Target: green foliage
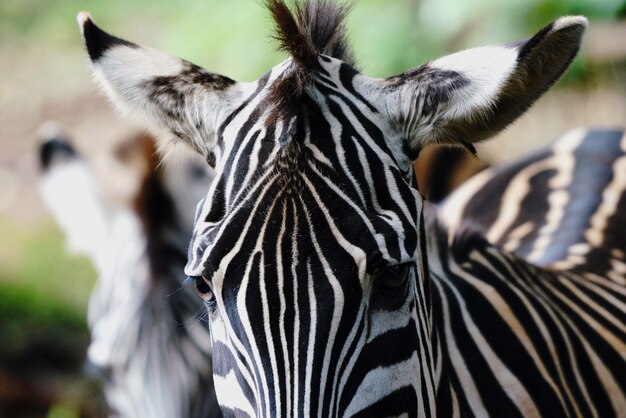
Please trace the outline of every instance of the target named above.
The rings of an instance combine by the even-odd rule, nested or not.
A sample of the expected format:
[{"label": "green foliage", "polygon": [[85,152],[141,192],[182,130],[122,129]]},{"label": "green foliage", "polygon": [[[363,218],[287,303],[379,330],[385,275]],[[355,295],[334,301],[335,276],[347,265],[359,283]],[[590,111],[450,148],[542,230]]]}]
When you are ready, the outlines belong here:
[{"label": "green foliage", "polygon": [[[46,42],[52,48],[80,48],[80,41],[74,19],[79,7],[90,11],[98,23],[120,36],[182,56],[198,64],[240,80],[253,80],[281,59],[271,40],[271,24],[260,0],[200,0],[160,1],[138,0],[131,2],[122,0],[88,1],[79,4],[62,0],[3,0],[0,4],[0,37],[7,36],[16,42]],[[569,14],[582,14],[592,18],[608,19],[617,16],[624,7],[624,0],[523,0],[470,2],[463,0],[395,0],[363,0],[355,2],[348,24],[359,61],[369,75],[388,76],[418,65],[431,58],[463,48],[488,43],[501,43],[527,36],[558,16]]]},{"label": "green foliage", "polygon": [[89,293],[94,284],[96,275],[89,262],[81,257],[71,257],[67,255],[61,234],[49,221],[32,226],[11,223],[6,219],[0,219],[0,230],[2,230],[2,241],[0,248],[0,317],[7,321],[22,324],[29,321],[49,321],[52,325],[65,326],[75,329],[85,328],[84,314]]},{"label": "green foliage", "polygon": [[121,0],[95,1],[84,2],[80,4],[59,0],[40,1],[32,0],[5,0],[0,3],[0,37],[8,37],[14,42],[32,43],[46,42],[51,47],[61,50],[69,48],[82,48],[75,17],[82,8],[90,12],[98,24],[119,36],[181,56],[198,64],[243,80],[256,78],[280,60],[270,40],[270,27],[267,15],[260,2],[245,0],[231,0],[227,2],[215,0],[197,1],[158,1],[138,0],[131,2]]},{"label": "green foliage", "polygon": [[[67,256],[61,234],[50,222],[41,222],[33,226],[12,222],[5,218],[0,218],[0,342],[0,370],[7,367],[11,370],[35,370],[44,375],[52,372],[66,375],[79,373],[88,340],[86,320],[86,304],[95,279],[95,273],[88,262],[82,258]],[[61,418],[78,416],[74,407],[65,404],[55,406],[50,412],[49,417]]]},{"label": "green foliage", "polygon": [[58,404],[53,406],[47,414],[47,418],[79,418],[80,414],[77,408],[67,405],[62,404]]},{"label": "green foliage", "polygon": [[532,0],[533,3],[525,20],[530,24],[539,24],[559,15],[584,15],[591,19],[607,19],[617,17],[619,10],[623,3],[623,0],[605,0],[601,1],[583,0],[556,0],[544,1]]}]

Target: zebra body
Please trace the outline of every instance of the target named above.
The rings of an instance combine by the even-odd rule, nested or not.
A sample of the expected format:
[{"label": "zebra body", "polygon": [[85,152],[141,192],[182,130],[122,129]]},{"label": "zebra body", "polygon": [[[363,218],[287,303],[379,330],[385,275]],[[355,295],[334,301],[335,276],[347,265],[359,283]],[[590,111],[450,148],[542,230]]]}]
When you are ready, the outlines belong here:
[{"label": "zebra body", "polygon": [[605,277],[569,272],[556,272],[531,265],[485,242],[463,256],[452,255],[456,250],[440,244],[430,252],[445,259],[442,265],[432,264],[433,308],[441,343],[441,367],[450,383],[451,393],[447,394],[447,386],[438,392],[455,400],[451,404],[437,403],[441,416],[564,417],[625,417],[626,369],[626,290],[624,285]]},{"label": "zebra body", "polygon": [[[554,342],[553,363],[547,361],[545,341],[557,338],[558,325],[549,324],[538,332],[532,315],[524,315],[524,325],[506,313],[524,294],[529,305],[543,301],[533,280],[549,283],[558,279],[549,272],[502,251],[471,234],[464,239],[436,219],[416,188],[411,161],[429,144],[447,143],[473,150],[472,144],[496,133],[522,113],[561,75],[576,54],[587,21],[580,17],[562,17],[528,39],[500,47],[487,47],[459,52],[385,80],[369,78],[355,70],[342,29],[346,9],[326,0],[296,1],[292,12],[281,0],[266,2],[277,26],[276,38],[291,57],[255,82],[241,83],[202,69],[183,60],[115,38],[99,29],[86,13],[78,16],[95,75],[123,110],[137,113],[175,142],[184,142],[198,151],[217,172],[206,199],[199,204],[185,272],[192,277],[209,310],[216,391],[223,415],[268,417],[499,416],[510,411],[529,416],[584,416],[586,409],[576,395],[565,393],[575,386],[559,378],[555,361],[569,374],[573,364],[560,341]],[[513,325],[520,332],[525,364],[499,358],[507,348],[493,331]],[[489,331],[489,338],[478,342],[487,357],[461,357],[464,347],[454,344],[464,328]],[[604,396],[592,392],[588,404],[620,415],[621,391]],[[472,326],[467,307],[480,311],[480,325]],[[473,305],[476,293],[488,297],[489,304]],[[596,381],[580,373],[580,386],[586,387]],[[539,359],[541,371],[532,373],[530,360]],[[493,402],[496,386],[507,398]],[[494,312],[506,319],[490,326]],[[538,395],[534,384],[553,390]],[[619,373],[621,362],[606,366]],[[511,273],[506,263],[519,263]]]},{"label": "zebra body", "polygon": [[[442,339],[443,356],[448,362],[448,375],[459,400],[459,408],[476,416],[547,416],[626,417],[626,283],[624,226],[626,138],[623,130],[591,130],[577,129],[561,137],[551,146],[519,161],[490,169],[474,178],[449,197],[438,211],[433,210],[434,234],[430,237],[429,260],[439,261],[430,264],[434,287],[433,293]],[[538,225],[524,226],[532,220]],[[545,251],[536,251],[546,245]]]},{"label": "zebra body", "polygon": [[485,236],[488,241],[534,264],[553,269],[592,273],[605,277],[614,277],[617,283],[624,272],[619,266],[624,257],[625,240],[621,230],[626,223],[623,194],[625,186],[626,148],[622,129],[584,129],[580,128],[563,135],[552,145],[518,161],[489,170],[473,179],[441,207],[441,217],[450,227],[451,232],[469,227]]},{"label": "zebra body", "polygon": [[[194,182],[201,183],[201,188],[207,187],[210,182],[203,167],[191,160],[182,161],[178,168],[170,167],[165,175],[163,169],[154,171],[152,138],[131,141],[118,149],[119,153],[146,153],[133,158],[148,160],[132,205],[118,204],[103,192],[102,180],[88,161],[79,156],[63,137],[57,135],[47,139],[40,150],[44,173],[41,180],[41,189],[44,199],[64,231],[71,248],[89,256],[99,276],[89,301],[88,317],[91,339],[87,355],[88,371],[102,378],[107,403],[113,416],[126,418],[163,417],[197,417],[220,416],[211,384],[210,334],[206,323],[198,319],[202,306],[194,290],[183,286],[184,276],[181,271],[185,261],[185,248],[191,232],[184,213],[190,209],[179,204],[194,196]],[[178,178],[187,182],[186,196],[178,196],[174,180]],[[198,167],[205,175],[197,176]]]}]

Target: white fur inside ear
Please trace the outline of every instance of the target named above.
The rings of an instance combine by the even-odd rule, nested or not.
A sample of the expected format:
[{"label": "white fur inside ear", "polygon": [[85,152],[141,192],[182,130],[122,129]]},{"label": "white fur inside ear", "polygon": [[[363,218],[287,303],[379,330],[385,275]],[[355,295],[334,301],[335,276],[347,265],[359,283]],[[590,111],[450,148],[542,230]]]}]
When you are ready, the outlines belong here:
[{"label": "white fur inside ear", "polygon": [[515,69],[518,54],[517,49],[493,46],[488,46],[463,51],[440,58],[430,63],[430,67],[458,72],[471,82],[462,88],[454,91],[451,100],[454,105],[449,108],[444,115],[444,119],[453,119],[467,116],[478,111],[488,111],[495,101],[505,82]]},{"label": "white fur inside ear", "polygon": [[110,84],[114,89],[128,97],[141,97],[145,95],[145,90],[142,85],[145,81],[164,76],[174,76],[180,73],[183,68],[183,61],[179,58],[150,48],[140,47],[131,47],[122,45],[111,48],[100,58],[94,64],[96,78],[104,85]]},{"label": "white fur inside ear", "polygon": [[181,140],[205,157],[215,148],[215,130],[218,120],[234,107],[233,101],[242,99],[242,95],[249,89],[245,83],[237,83],[225,89],[194,81],[192,77],[184,76],[189,70],[196,71],[189,63],[177,57],[149,48],[137,46],[117,45],[108,50],[92,64],[94,78],[124,117],[130,117],[143,126],[147,127],[159,138],[158,145],[159,150],[166,154],[170,143],[175,143]]},{"label": "white fur inside ear", "polygon": [[[171,134],[163,125],[151,108],[147,96],[150,90],[146,88],[146,84],[158,77],[178,76],[184,67],[183,60],[169,54],[148,47],[132,47],[121,45],[111,48],[92,65],[94,78],[107,96],[112,102],[123,117],[128,117],[158,133],[158,138],[168,138]],[[158,141],[159,148],[163,147],[168,141]]]}]

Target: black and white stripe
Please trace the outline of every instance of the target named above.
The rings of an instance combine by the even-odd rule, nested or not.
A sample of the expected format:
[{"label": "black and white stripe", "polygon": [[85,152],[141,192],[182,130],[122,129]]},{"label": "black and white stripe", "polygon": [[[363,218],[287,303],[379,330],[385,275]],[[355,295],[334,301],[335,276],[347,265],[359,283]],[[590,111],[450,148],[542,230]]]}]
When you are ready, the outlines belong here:
[{"label": "black and white stripe", "polygon": [[[501,47],[484,47],[456,53],[386,80],[365,77],[348,64],[341,21],[346,11],[325,0],[296,2],[293,13],[282,1],[272,0],[267,3],[276,23],[280,46],[292,56],[254,83],[239,83],[208,72],[179,59],[106,36],[85,13],[79,17],[88,50],[100,51],[92,61],[96,76],[122,108],[141,115],[158,128],[197,149],[216,170],[216,178],[198,211],[186,269],[208,307],[212,331],[215,385],[220,406],[226,416],[505,416],[509,413],[530,416],[585,416],[584,404],[620,415],[621,391],[602,397],[590,368],[579,369],[576,349],[590,350],[584,337],[596,344],[594,335],[576,324],[578,313],[595,310],[581,298],[558,299],[561,277],[489,245],[480,235],[448,233],[435,219],[425,223],[423,200],[415,187],[411,162],[425,146],[435,143],[455,144],[473,150],[473,143],[495,134],[527,109],[565,70],[577,52],[587,21],[581,17],[564,17],[550,24],[529,39]],[[623,327],[622,295],[618,292],[608,295],[617,301],[611,321],[615,327]],[[578,387],[554,372],[576,375]],[[616,360],[606,366],[617,374],[624,365]],[[620,336],[606,352],[620,353]]]},{"label": "black and white stripe", "polygon": [[[416,223],[420,219],[421,203],[409,183],[408,175],[394,159],[380,128],[372,122],[374,113],[366,104],[356,102],[353,86],[342,83],[341,75],[353,70],[327,57],[320,60],[322,77],[314,83],[324,94],[323,101],[311,103],[301,121],[303,141],[285,154],[276,138],[285,132],[284,125],[269,129],[261,123],[249,129],[242,128],[258,110],[259,91],[252,94],[237,114],[219,129],[225,135],[239,133],[228,152],[229,158],[217,160],[219,175],[198,214],[186,274],[211,281],[216,306],[212,314],[216,386],[223,407],[236,408],[251,415],[278,416],[303,414],[307,416],[343,416],[393,403],[399,410],[415,408],[384,398],[402,388],[423,386],[425,392],[434,395],[434,376],[425,376],[423,382],[414,381],[419,373],[403,373],[413,355],[430,362],[427,343],[417,353],[408,345],[404,353],[393,346],[394,340],[380,335],[389,330],[380,324],[392,314],[373,311],[371,304],[387,296],[402,307],[404,319],[392,332],[404,340],[430,339],[426,326],[416,334],[423,298],[413,301],[402,289],[395,295],[378,295],[369,280],[364,280],[387,266],[414,262],[418,247]],[[384,358],[393,350],[400,361],[378,372],[370,368],[370,357]],[[394,387],[380,388],[379,381],[394,375],[407,377]],[[266,164],[277,154],[280,164]],[[415,287],[416,270],[412,269],[411,282]],[[356,161],[347,155],[360,156]]]},{"label": "black and white stripe", "polygon": [[617,268],[616,274],[624,273],[617,260],[624,259],[625,240],[621,230],[626,223],[626,201],[623,195],[626,185],[626,142],[622,129],[586,129],[578,128],[560,137],[549,148],[537,152],[517,162],[488,170],[473,179],[442,206],[442,217],[450,227],[450,233],[469,228],[481,233],[491,242],[537,265],[554,269],[596,274],[605,277],[613,276],[613,269]]},{"label": "black and white stripe", "polygon": [[[626,154],[626,136],[624,130],[591,130],[577,129],[560,138],[550,147],[518,162],[488,170],[470,181],[443,203],[440,219],[444,226],[433,225],[430,246],[431,274],[437,291],[433,294],[442,338],[442,355],[447,360],[448,374],[461,410],[471,410],[475,416],[554,416],[623,417],[626,405],[626,274],[624,252],[626,237],[622,233],[626,208],[626,184],[623,179]],[[546,240],[550,242],[542,258],[531,260],[537,253],[536,248]],[[523,227],[528,222],[537,222],[531,227]]]}]

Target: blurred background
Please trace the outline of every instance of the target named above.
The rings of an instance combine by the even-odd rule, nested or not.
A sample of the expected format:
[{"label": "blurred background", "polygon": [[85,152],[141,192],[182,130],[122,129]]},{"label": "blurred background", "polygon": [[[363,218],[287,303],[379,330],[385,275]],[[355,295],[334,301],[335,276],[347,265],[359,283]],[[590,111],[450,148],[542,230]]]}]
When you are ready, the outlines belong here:
[{"label": "blurred background", "polygon": [[[260,0],[145,0],[125,1],[1,0],[0,5],[0,417],[89,417],[106,416],[97,385],[81,375],[88,338],[85,315],[88,297],[97,276],[87,259],[67,254],[62,235],[46,211],[38,194],[37,130],[45,120],[60,121],[80,151],[89,159],[110,151],[112,145],[135,134],[139,128],[119,119],[93,84],[75,20],[78,10],[89,10],[98,24],[115,35],[176,54],[208,69],[242,81],[254,80],[285,57],[275,51],[270,38],[271,24]],[[625,0],[476,0],[356,0],[347,24],[361,70],[370,76],[391,76],[447,53],[474,46],[506,42],[529,36],[559,15],[584,14],[592,21],[581,53],[563,79],[523,117],[503,134],[478,147],[480,160],[469,158],[463,177],[484,165],[506,161],[545,144],[567,129],[578,126],[624,126],[626,119],[626,6]]]}]

